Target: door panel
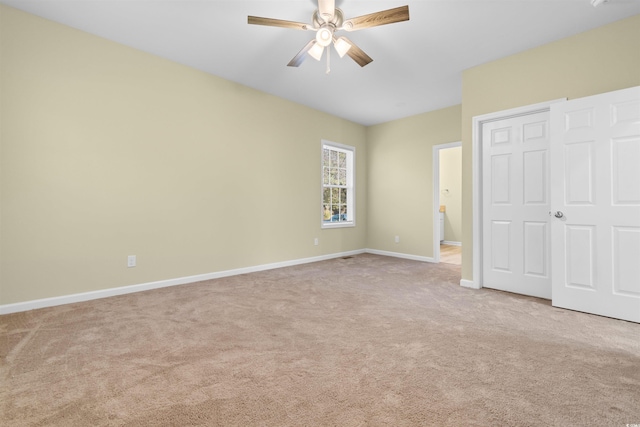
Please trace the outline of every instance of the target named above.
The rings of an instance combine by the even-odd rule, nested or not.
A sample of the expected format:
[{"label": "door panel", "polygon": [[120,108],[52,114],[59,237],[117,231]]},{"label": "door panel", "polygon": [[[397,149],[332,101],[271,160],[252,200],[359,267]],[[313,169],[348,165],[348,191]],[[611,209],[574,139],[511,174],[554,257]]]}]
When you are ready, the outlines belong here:
[{"label": "door panel", "polygon": [[511,221],[493,221],[492,226],[491,240],[492,242],[492,270],[511,273],[510,263],[511,239],[511,235],[510,231],[511,225]]},{"label": "door panel", "polygon": [[552,281],[553,305],[560,307],[632,321],[640,323],[640,87],[628,89],[551,105],[552,142],[550,152],[552,193],[551,200],[552,211],[563,211],[561,218],[554,217],[551,223]]},{"label": "door panel", "polygon": [[595,290],[594,259],[594,226],[565,226],[566,254],[566,259],[561,261],[566,262],[567,282],[567,286],[570,287]]},{"label": "door panel", "polygon": [[524,153],[523,166],[524,171],[523,178],[523,201],[524,205],[546,205],[549,203],[547,197],[547,189],[548,173],[547,150],[542,151],[532,151]]},{"label": "door panel", "polygon": [[[613,155],[612,165],[613,167],[612,175],[613,187],[613,203],[616,205],[640,205],[640,137],[632,138],[615,139],[612,141]],[[626,178],[631,176],[631,179]]]},{"label": "door panel", "polygon": [[638,260],[640,252],[640,227],[614,227],[613,234],[613,252],[614,266],[613,277],[614,283],[613,287],[615,293],[632,297],[640,298],[640,289],[637,285],[640,281],[640,263]]},{"label": "door panel", "polygon": [[548,267],[547,263],[548,257],[548,226],[547,222],[524,222],[524,258],[525,262],[524,267],[524,275],[536,276],[544,278],[548,278]]},{"label": "door panel", "polygon": [[547,140],[547,131],[548,123],[545,119],[543,121],[531,123],[527,123],[523,125],[523,139],[525,143],[529,142],[538,141],[543,141],[543,142]]},{"label": "door panel", "polygon": [[486,287],[550,299],[551,293],[549,260],[550,254],[548,247],[550,241],[549,216],[550,191],[549,174],[549,112],[542,112],[482,124],[483,154],[483,273],[482,284]]},{"label": "door panel", "polygon": [[492,185],[491,200],[494,205],[500,204],[511,205],[510,176],[511,178],[511,155],[497,155],[492,157]]},{"label": "door panel", "polygon": [[582,205],[594,203],[594,158],[592,154],[593,150],[593,141],[568,144],[565,145],[565,167],[564,172],[565,200],[565,204]]}]

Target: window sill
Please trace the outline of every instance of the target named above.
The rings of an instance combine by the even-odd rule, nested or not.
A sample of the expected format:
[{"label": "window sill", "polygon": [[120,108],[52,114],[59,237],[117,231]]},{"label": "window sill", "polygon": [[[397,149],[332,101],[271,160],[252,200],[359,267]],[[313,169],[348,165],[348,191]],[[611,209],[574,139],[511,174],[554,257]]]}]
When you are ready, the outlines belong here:
[{"label": "window sill", "polygon": [[321,223],[321,228],[324,229],[338,228],[355,227],[355,221],[344,221],[340,222],[326,222]]}]

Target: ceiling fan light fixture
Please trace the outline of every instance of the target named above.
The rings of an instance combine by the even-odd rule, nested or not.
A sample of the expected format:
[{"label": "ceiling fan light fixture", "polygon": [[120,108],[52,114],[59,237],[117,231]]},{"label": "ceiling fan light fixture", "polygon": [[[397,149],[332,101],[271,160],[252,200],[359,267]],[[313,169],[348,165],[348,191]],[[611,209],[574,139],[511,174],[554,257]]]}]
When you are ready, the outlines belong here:
[{"label": "ceiling fan light fixture", "polygon": [[334,41],[334,46],[340,58],[343,58],[344,56],[351,48],[352,47],[350,43],[346,41],[342,36]]},{"label": "ceiling fan light fixture", "polygon": [[309,49],[308,53],[311,57],[318,61],[320,61],[322,57],[324,51],[324,47],[318,43],[316,43]]},{"label": "ceiling fan light fixture", "polygon": [[330,29],[326,27],[322,27],[317,31],[316,36],[316,40],[319,45],[323,47],[329,46],[331,43],[333,39],[333,33]]},{"label": "ceiling fan light fixture", "polygon": [[[347,55],[362,68],[374,60],[347,37],[335,37],[336,31],[353,31],[401,22],[409,20],[409,6],[407,5],[355,17],[345,21],[343,11],[335,6],[337,0],[314,0],[318,5],[318,9],[313,13],[311,25],[299,22],[253,16],[248,16],[248,23],[254,25],[261,25],[288,28],[307,31],[308,30],[315,32],[315,37],[310,40],[286,66],[299,67],[307,56],[312,56],[315,60],[320,61],[327,47],[327,74],[329,70],[331,49],[330,45],[333,44],[336,51],[341,58]],[[601,2],[609,0],[589,0]]]}]

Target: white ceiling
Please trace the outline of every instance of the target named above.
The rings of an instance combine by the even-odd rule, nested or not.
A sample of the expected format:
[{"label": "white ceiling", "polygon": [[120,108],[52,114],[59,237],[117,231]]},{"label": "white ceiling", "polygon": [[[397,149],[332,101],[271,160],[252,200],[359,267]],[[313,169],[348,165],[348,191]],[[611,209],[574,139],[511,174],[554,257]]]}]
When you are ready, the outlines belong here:
[{"label": "white ceiling", "polygon": [[246,1],[234,0],[0,0],[3,4],[130,46],[364,125],[376,124],[461,103],[461,76],[463,70],[640,13],[640,0],[610,0],[595,9],[588,0],[451,0],[389,1],[337,0],[336,5],[342,9],[346,19],[408,4],[410,11],[410,21],[352,32],[347,36],[373,58],[373,62],[362,69],[346,55],[342,60],[334,51],[331,57],[331,73],[327,75],[325,58],[319,63],[309,57],[299,68],[287,67],[287,63],[315,34],[311,32],[247,24],[247,16],[251,15],[309,23],[317,5],[315,0]]}]

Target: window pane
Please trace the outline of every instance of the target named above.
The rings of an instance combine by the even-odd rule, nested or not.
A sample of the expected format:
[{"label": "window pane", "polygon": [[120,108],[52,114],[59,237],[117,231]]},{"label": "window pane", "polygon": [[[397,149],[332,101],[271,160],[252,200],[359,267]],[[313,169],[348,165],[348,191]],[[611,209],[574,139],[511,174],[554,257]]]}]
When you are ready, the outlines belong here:
[{"label": "window pane", "polygon": [[330,221],[331,219],[332,213],[331,208],[329,204],[323,204],[323,221]]},{"label": "window pane", "polygon": [[333,208],[333,212],[332,221],[339,221],[340,219],[340,205],[334,205]]},{"label": "window pane", "polygon": [[344,204],[340,206],[340,210],[339,219],[341,221],[345,221],[347,220],[346,211],[346,204],[345,206]]},{"label": "window pane", "polygon": [[346,186],[347,184],[347,173],[346,169],[339,169],[339,185],[342,185]]},{"label": "window pane", "polygon": [[330,153],[330,166],[333,167],[339,166],[338,165],[338,152],[336,151],[331,150]]},{"label": "window pane", "polygon": [[343,188],[341,189],[340,190],[340,203],[342,204],[346,204],[347,202],[347,189]]},{"label": "window pane", "polygon": [[345,168],[347,167],[346,162],[346,157],[347,157],[346,153],[339,152],[339,162],[337,166],[341,168]]},{"label": "window pane", "polygon": [[337,206],[338,205],[340,204],[340,188],[332,188],[331,191],[332,192],[331,199],[332,204]]},{"label": "window pane", "polygon": [[331,203],[331,189],[329,188],[324,188],[323,193],[323,204],[329,206]]},{"label": "window pane", "polygon": [[324,167],[323,170],[323,184],[326,185],[330,184],[330,178],[329,169],[328,167]]},{"label": "window pane", "polygon": [[329,167],[330,165],[330,150],[325,148],[324,150],[323,148],[323,164],[325,167]]},{"label": "window pane", "polygon": [[339,183],[339,170],[335,168],[331,168],[330,171],[330,184],[333,185],[338,185]]}]

